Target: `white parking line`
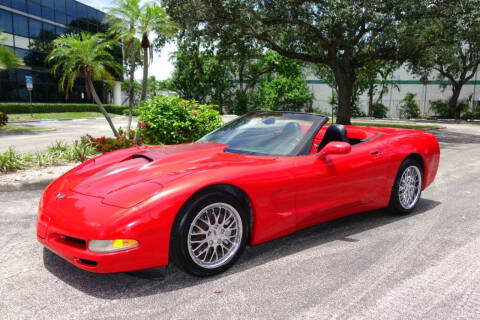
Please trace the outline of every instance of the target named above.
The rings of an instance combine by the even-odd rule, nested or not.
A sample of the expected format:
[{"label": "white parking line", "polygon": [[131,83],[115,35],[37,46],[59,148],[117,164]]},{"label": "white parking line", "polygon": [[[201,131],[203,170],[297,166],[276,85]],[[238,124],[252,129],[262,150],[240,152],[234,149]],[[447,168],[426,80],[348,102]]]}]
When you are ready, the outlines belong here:
[{"label": "white parking line", "polygon": [[83,118],[79,119],[72,119],[72,121],[86,121],[89,119]]}]

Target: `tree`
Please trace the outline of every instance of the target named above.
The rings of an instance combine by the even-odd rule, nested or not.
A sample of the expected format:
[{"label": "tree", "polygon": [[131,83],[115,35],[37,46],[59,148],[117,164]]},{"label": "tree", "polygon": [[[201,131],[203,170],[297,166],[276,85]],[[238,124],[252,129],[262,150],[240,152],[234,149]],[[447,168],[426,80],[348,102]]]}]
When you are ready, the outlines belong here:
[{"label": "tree", "polygon": [[250,102],[255,109],[291,111],[311,110],[313,101],[313,97],[308,87],[302,71],[302,65],[298,60],[286,58],[273,51],[268,51],[259,61],[262,70],[271,70],[271,72],[266,73],[260,77],[257,85],[250,94]]},{"label": "tree", "polygon": [[92,96],[98,107],[103,114],[115,135],[118,139],[120,136],[104,107],[94,87],[93,81],[100,80],[110,83],[115,79],[112,73],[120,75],[122,69],[110,52],[114,45],[114,42],[108,40],[101,34],[92,35],[87,33],[75,34],[63,35],[53,41],[53,49],[45,60],[52,65],[51,69],[51,73],[55,75],[60,75],[59,82],[59,89],[65,92],[66,100],[76,80],[81,76],[85,82],[85,86],[88,97]]},{"label": "tree", "polygon": [[141,13],[138,19],[137,33],[140,35],[141,41],[141,46],[143,50],[143,73],[142,88],[141,101],[145,100],[147,90],[148,72],[148,68],[153,56],[153,42],[150,38],[153,32],[154,34],[166,37],[173,35],[176,26],[171,22],[170,18],[162,7],[154,3],[153,4],[147,3],[141,7]]},{"label": "tree", "polygon": [[454,2],[450,1],[441,1],[438,7],[435,21],[437,26],[433,31],[435,38],[434,45],[428,48],[425,52],[419,59],[410,61],[410,67],[413,72],[427,79],[432,72],[438,72],[438,79],[446,79],[450,83],[452,91],[452,95],[449,100],[449,107],[456,118],[460,118],[461,111],[458,107],[458,100],[462,89],[465,84],[474,77],[480,65],[480,5],[478,0],[459,0]]},{"label": "tree", "polygon": [[230,78],[230,74],[228,66],[220,61],[219,57],[210,50],[202,50],[199,43],[187,43],[180,44],[178,51],[173,54],[174,62],[174,69],[171,81],[175,91],[184,99],[199,101],[201,103],[217,104],[222,108],[226,102],[233,86]]},{"label": "tree", "polygon": [[428,30],[424,17],[430,9],[429,0],[394,0],[390,1],[380,0],[363,1],[357,0],[327,0],[314,2],[266,0],[235,0],[227,1],[207,0],[203,1],[191,0],[164,0],[168,12],[176,20],[190,21],[191,26],[202,25],[205,34],[218,41],[232,41],[235,35],[243,35],[235,40],[239,42],[249,38],[255,38],[269,48],[284,56],[326,66],[332,71],[338,89],[339,103],[337,123],[350,124],[350,107],[358,70],[377,60],[396,61],[404,61],[408,58],[419,53],[424,46]]},{"label": "tree", "polygon": [[15,53],[11,50],[2,45],[1,44],[5,39],[6,41],[7,36],[3,35],[0,30],[0,72],[1,71],[7,69],[13,68],[24,65],[23,61],[20,58],[16,57]]},{"label": "tree", "polygon": [[141,14],[140,0],[114,0],[114,6],[110,7],[104,19],[105,23],[109,24],[108,34],[114,37],[114,39],[122,41],[124,53],[124,64],[129,66],[128,70],[129,76],[129,87],[128,91],[129,109],[129,118],[127,128],[127,132],[130,133],[132,118],[132,110],[134,102],[134,74],[137,64],[137,56],[139,47],[139,41],[135,37],[137,33],[138,21]]}]

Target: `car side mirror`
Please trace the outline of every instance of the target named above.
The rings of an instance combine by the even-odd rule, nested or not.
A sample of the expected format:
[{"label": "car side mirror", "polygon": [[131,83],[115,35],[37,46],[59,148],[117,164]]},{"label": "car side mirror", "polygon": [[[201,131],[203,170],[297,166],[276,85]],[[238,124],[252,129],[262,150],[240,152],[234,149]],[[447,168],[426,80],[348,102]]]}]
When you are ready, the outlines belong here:
[{"label": "car side mirror", "polygon": [[349,143],[338,141],[333,141],[324,146],[321,151],[317,153],[317,158],[321,160],[325,159],[327,155],[335,154],[339,155],[340,154],[346,154],[350,152],[351,150],[351,146]]}]

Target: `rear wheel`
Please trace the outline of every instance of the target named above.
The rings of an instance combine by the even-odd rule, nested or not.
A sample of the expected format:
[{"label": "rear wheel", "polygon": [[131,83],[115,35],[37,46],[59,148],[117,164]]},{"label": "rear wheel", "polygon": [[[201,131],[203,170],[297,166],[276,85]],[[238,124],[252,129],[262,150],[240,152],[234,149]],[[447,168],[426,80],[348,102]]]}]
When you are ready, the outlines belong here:
[{"label": "rear wheel", "polygon": [[409,158],[402,163],[399,169],[392,191],[390,202],[390,208],[394,211],[401,214],[407,214],[413,211],[417,205],[421,195],[423,182],[423,171],[421,166],[416,160]]},{"label": "rear wheel", "polygon": [[213,192],[200,197],[183,211],[181,220],[174,229],[172,253],[175,263],[187,272],[199,276],[210,276],[225,271],[238,259],[245,247],[248,236],[248,229],[245,217],[245,210],[235,197],[221,192]]}]

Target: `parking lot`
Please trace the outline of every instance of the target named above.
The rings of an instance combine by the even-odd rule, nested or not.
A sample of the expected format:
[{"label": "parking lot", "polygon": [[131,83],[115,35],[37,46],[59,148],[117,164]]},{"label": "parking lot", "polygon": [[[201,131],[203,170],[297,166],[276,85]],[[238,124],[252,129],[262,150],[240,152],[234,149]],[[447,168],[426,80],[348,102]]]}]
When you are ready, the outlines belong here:
[{"label": "parking lot", "polygon": [[0,304],[0,318],[11,319],[25,318],[48,319],[54,318],[75,319],[285,319],[350,319],[450,319],[457,318],[480,319],[480,125],[459,125],[435,132],[441,144],[441,160],[438,175],[433,185],[424,192],[417,211],[407,216],[395,216],[384,210],[368,212],[320,225],[268,243],[248,248],[235,266],[225,273],[208,279],[197,278],[186,274],[173,267],[169,268],[165,279],[147,279],[128,274],[98,275],[80,270],[54,255],[37,243],[35,229],[36,207],[42,190],[0,193]]}]

